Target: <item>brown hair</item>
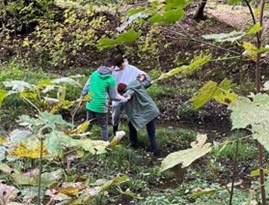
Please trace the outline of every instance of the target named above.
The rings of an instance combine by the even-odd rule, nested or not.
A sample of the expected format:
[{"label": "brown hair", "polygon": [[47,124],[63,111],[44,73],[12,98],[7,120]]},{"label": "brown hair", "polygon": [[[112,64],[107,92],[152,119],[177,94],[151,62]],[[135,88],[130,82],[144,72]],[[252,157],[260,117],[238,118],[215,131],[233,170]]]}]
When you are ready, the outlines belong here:
[{"label": "brown hair", "polygon": [[121,54],[117,54],[119,55],[116,55],[114,59],[115,63],[117,66],[121,66],[122,64],[123,62],[124,64],[124,59],[122,55]]}]

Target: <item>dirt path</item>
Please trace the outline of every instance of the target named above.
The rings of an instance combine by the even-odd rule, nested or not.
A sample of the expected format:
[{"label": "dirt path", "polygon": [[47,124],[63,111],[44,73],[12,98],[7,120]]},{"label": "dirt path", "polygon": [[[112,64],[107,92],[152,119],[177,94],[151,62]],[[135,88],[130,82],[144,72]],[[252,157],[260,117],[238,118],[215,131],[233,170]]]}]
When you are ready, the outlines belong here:
[{"label": "dirt path", "polygon": [[[245,30],[251,26],[249,25],[254,25],[251,18],[250,13],[247,7],[237,5],[235,6],[220,4],[212,3],[208,3],[205,10],[206,14],[210,16],[214,17],[220,21],[225,23],[236,29],[241,30]],[[269,29],[269,13],[265,11],[264,18],[264,23],[263,21],[264,27],[264,34],[265,32],[266,34]],[[255,14],[258,11],[254,11]]]}]

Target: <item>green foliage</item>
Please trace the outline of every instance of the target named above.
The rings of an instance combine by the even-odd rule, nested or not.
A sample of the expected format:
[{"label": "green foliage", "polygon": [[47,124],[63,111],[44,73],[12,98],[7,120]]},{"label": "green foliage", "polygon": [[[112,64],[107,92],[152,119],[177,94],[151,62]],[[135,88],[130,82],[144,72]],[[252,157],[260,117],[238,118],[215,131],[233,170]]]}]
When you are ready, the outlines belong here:
[{"label": "green foliage", "polygon": [[239,3],[243,1],[241,0],[228,0],[228,3],[233,5]]},{"label": "green foliage", "polygon": [[170,88],[166,86],[157,84],[153,84],[149,89],[148,87],[148,92],[151,97],[163,97],[168,96],[168,97],[173,95],[173,94],[178,92],[178,89],[172,88]]},{"label": "green foliage", "polygon": [[251,35],[256,34],[256,33],[261,31],[262,29],[261,25],[259,24],[261,23],[256,23],[256,24],[252,26],[246,34],[247,35]]},{"label": "green foliage", "polygon": [[[212,154],[217,157],[217,159],[221,160],[222,159],[226,160],[235,158],[234,157],[235,152],[236,148],[236,143],[234,142],[226,144],[222,145],[224,146],[219,146],[215,149],[213,149]],[[243,142],[239,142],[238,156],[238,160],[241,161],[251,160],[251,159],[255,158],[256,155],[257,157],[257,152],[255,148],[252,144]]]},{"label": "green foliage", "polygon": [[97,45],[99,49],[115,47],[115,46],[123,44],[132,43],[138,39],[140,37],[141,33],[142,32],[136,32],[135,30],[131,29],[127,31],[126,31],[123,33],[118,35],[115,39],[103,38],[99,41],[98,45]]},{"label": "green foliage", "polygon": [[233,92],[232,93],[231,88],[233,85],[231,81],[225,78],[218,86],[217,83],[212,81],[207,82],[200,90],[197,94],[197,95],[192,98],[191,100],[195,109],[197,109],[204,105],[212,99],[214,99],[220,103],[227,105],[236,100],[237,95]]},{"label": "green foliage", "polygon": [[166,0],[164,1],[154,1],[146,7],[144,8],[137,8],[132,10],[128,12],[130,16],[131,15],[141,12],[151,17],[147,20],[152,23],[165,24],[172,24],[182,19],[184,15],[185,14],[184,9],[189,3],[187,1],[183,0]]},{"label": "green foliage", "polygon": [[1,107],[3,100],[6,98],[7,94],[6,90],[0,89],[0,107]]},{"label": "green foliage", "polygon": [[267,117],[269,110],[268,104],[269,100],[269,96],[266,94],[258,94],[253,96],[253,100],[252,101],[249,99],[245,97],[239,97],[238,100],[231,104],[230,108],[231,108],[232,112],[231,116],[232,124],[232,129],[235,129],[248,128],[248,126],[252,126],[248,129],[253,133],[253,138],[258,140],[265,148],[268,152],[269,150],[269,138],[267,137],[268,129],[268,119]]}]

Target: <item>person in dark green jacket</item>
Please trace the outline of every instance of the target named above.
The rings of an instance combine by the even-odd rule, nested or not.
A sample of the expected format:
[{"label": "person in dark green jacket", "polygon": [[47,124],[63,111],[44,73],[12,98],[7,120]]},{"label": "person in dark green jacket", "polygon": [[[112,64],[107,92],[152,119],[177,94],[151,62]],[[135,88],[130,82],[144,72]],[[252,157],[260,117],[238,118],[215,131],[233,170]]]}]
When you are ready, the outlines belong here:
[{"label": "person in dark green jacket", "polygon": [[118,91],[122,93],[123,96],[131,96],[131,99],[124,104],[124,109],[128,118],[129,124],[129,130],[130,144],[132,147],[136,147],[137,141],[137,130],[138,130],[146,126],[147,132],[150,142],[151,150],[155,156],[159,155],[159,150],[157,145],[155,133],[156,125],[156,119],[159,114],[159,110],[156,104],[148,94],[146,88],[150,86],[150,79],[148,76],[146,79],[148,80],[141,81],[140,78],[144,78],[143,74],[138,77],[138,79],[131,82],[127,85],[120,83],[118,86]]},{"label": "person in dark green jacket", "polygon": [[126,98],[118,94],[116,87],[116,82],[113,76],[112,77],[112,72],[115,66],[115,62],[109,59],[104,62],[104,65],[99,67],[97,70],[92,73],[85,85],[82,91],[81,96],[88,94],[91,96],[91,100],[86,103],[87,116],[87,120],[89,120],[90,124],[87,130],[88,131],[92,130],[93,122],[96,120],[101,128],[102,137],[104,141],[109,141],[108,132],[108,104],[109,100],[116,100],[124,102],[127,102],[128,98]]}]

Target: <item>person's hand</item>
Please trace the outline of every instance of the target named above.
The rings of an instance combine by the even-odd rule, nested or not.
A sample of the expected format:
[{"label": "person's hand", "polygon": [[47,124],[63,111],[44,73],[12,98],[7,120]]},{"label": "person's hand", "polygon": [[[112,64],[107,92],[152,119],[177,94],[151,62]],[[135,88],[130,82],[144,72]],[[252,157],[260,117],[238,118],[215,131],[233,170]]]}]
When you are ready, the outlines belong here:
[{"label": "person's hand", "polygon": [[145,80],[146,76],[144,74],[140,74],[138,79],[141,83],[142,82]]},{"label": "person's hand", "polygon": [[129,95],[125,96],[126,99],[129,100],[131,99],[131,95]]}]

